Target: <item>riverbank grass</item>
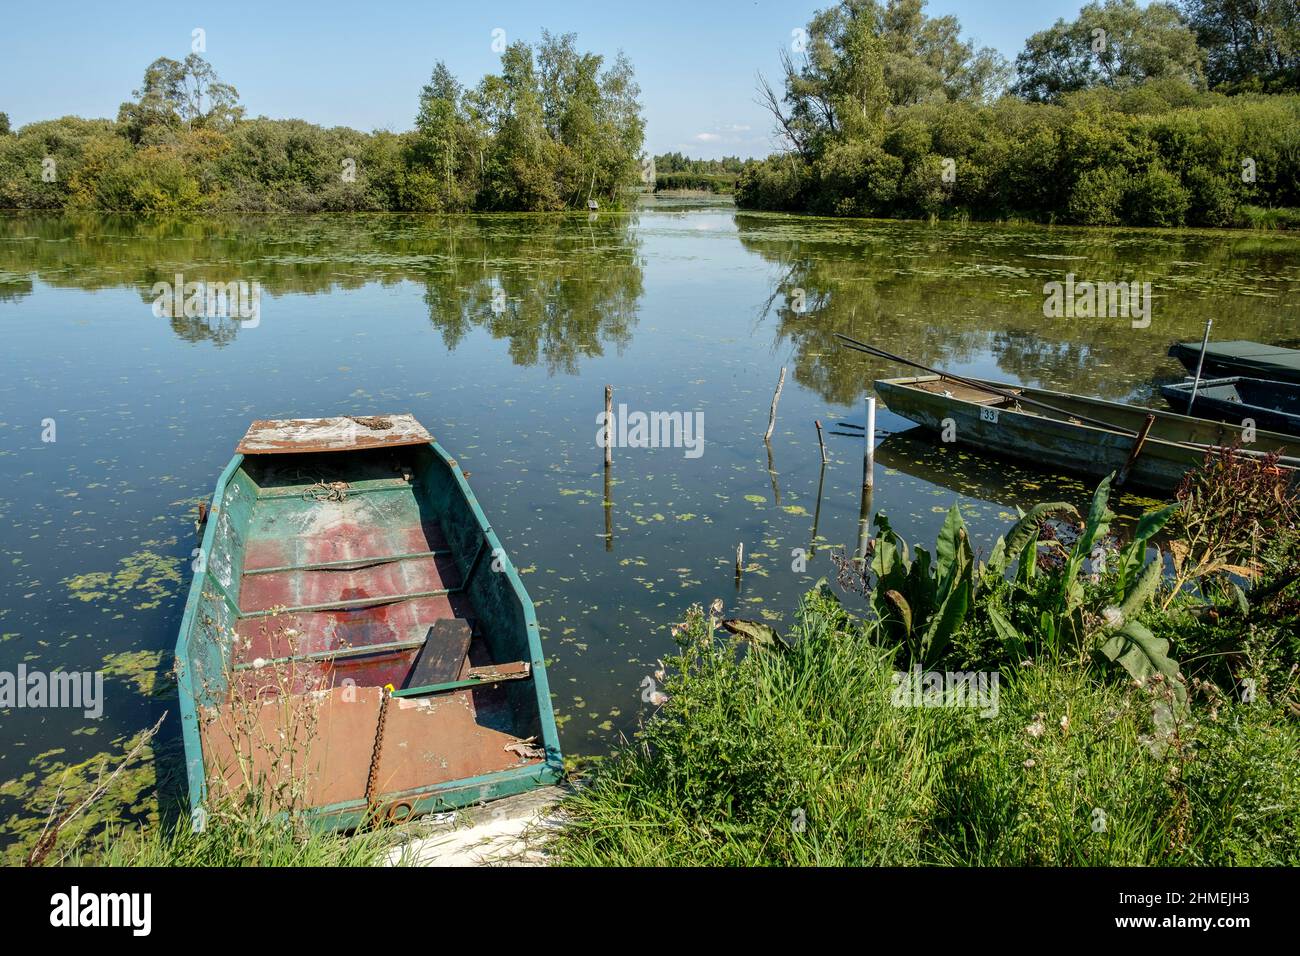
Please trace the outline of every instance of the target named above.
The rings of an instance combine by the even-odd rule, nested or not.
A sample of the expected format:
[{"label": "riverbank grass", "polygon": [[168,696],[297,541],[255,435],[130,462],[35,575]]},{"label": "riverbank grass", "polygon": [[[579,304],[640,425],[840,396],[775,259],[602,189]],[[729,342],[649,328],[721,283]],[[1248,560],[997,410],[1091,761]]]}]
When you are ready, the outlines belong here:
[{"label": "riverbank grass", "polygon": [[1214,713],[1159,726],[1150,692],[1129,684],[1100,681],[1089,667],[1061,661],[1027,662],[1000,675],[997,714],[986,718],[974,707],[895,707],[892,654],[871,642],[869,628],[846,613],[824,585],[803,600],[789,653],[735,653],[697,607],[686,622],[678,672],[667,681],[668,704],[565,805],[568,826],[555,845],[556,860],[569,865],[1300,865],[1300,731],[1278,708],[1262,702],[1225,704]]},{"label": "riverbank grass", "polygon": [[[721,621],[722,603],[692,608],[673,632],[680,648],[657,675],[667,701],[562,807],[568,824],[552,847],[556,861],[570,865],[1259,865],[1300,866],[1300,738],[1296,646],[1300,543],[1293,507],[1271,470],[1229,456],[1186,481],[1177,504],[1145,516],[1124,546],[1109,532],[1108,480],[1101,483],[1085,518],[1070,503],[1043,504],[1021,518],[993,548],[987,564],[976,561],[955,507],[933,551],[908,550],[880,516],[866,567],[855,565],[872,608],[866,616],[850,614],[825,582],[806,594],[785,636],[757,622]],[[1178,572],[1162,581],[1166,547]],[[1209,494],[1210,486],[1235,488],[1230,496]],[[1168,540],[1147,547],[1162,527]]]},{"label": "riverbank grass", "polygon": [[241,809],[237,812],[210,814],[201,832],[196,832],[187,816],[171,822],[105,831],[98,838],[81,845],[66,860],[67,865],[125,867],[248,867],[372,866],[382,863],[392,842],[381,830],[360,832],[354,835],[318,830],[302,824]]}]

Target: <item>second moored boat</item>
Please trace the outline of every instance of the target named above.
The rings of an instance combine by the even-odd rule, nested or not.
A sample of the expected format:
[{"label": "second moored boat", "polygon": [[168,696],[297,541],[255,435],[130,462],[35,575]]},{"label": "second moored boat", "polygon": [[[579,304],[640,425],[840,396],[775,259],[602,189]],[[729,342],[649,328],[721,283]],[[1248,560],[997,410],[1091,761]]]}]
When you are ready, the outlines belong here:
[{"label": "second moored boat", "polygon": [[[932,374],[923,376],[877,380],[874,387],[890,410],[942,435],[950,426],[956,440],[994,454],[1100,478],[1115,471],[1120,481],[1165,493],[1174,491],[1186,473],[1199,466],[1210,449],[1241,444],[1239,454],[1260,458],[1298,444],[1300,438],[1256,429],[1251,443],[1242,442],[1242,426],[1054,391]],[[1280,456],[1275,466],[1294,473],[1300,471],[1300,458]]]}]

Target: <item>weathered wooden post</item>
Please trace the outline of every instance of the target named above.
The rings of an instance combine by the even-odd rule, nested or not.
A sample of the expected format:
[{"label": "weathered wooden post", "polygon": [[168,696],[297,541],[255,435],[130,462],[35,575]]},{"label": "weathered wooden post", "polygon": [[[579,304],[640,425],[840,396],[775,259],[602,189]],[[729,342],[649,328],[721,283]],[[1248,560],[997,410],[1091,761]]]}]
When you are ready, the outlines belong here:
[{"label": "weathered wooden post", "polygon": [[603,498],[605,550],[612,551],[613,532],[612,515],[613,504],[612,499],[612,486],[611,475],[612,469],[607,463],[604,469],[604,500]]},{"label": "weathered wooden post", "polygon": [[612,433],[613,427],[612,400],[613,388],[608,383],[605,387],[605,435],[604,462],[607,469],[612,463]]},{"label": "weathered wooden post", "polygon": [[822,425],[819,420],[815,420],[815,424],[817,432],[823,466],[827,463],[829,459],[824,441]]},{"label": "weathered wooden post", "polygon": [[813,522],[809,551],[809,557],[815,555],[823,493],[825,472],[825,463],[823,462],[819,474],[819,482]]},{"label": "weathered wooden post", "polygon": [[769,423],[764,438],[765,441],[769,441],[774,431],[777,411],[777,407],[782,391],[786,375],[786,368],[784,365],[780,371],[778,383],[771,403],[769,417]]},{"label": "weathered wooden post", "polygon": [[613,532],[612,517],[612,448],[613,434],[612,398],[613,390],[612,385],[608,384],[605,387],[605,428],[603,505],[605,532],[605,551],[612,551]]}]

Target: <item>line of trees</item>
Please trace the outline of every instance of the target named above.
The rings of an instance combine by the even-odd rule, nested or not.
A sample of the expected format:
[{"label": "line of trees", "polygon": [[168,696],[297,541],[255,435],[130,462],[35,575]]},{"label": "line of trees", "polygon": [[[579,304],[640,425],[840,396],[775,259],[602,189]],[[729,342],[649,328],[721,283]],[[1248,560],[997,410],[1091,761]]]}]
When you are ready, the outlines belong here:
[{"label": "line of trees", "polygon": [[115,120],[66,117],[10,130],[7,116],[0,114],[0,207],[35,209],[104,209],[151,213],[198,211],[504,210],[543,211],[618,205],[640,181],[644,124],[632,65],[621,52],[612,60],[578,49],[574,34],[556,36],[543,32],[540,43],[513,42],[502,51],[500,70],[466,89],[440,61],[420,94],[414,129],[401,133],[323,127],[297,120],[246,119],[235,87],[223,82],[200,55],[155,60]]},{"label": "line of trees", "polygon": [[654,156],[655,191],[674,190],[704,191],[726,195],[733,192],[735,181],[746,163],[738,157],[729,156],[718,159],[693,159],[679,152],[670,152]]},{"label": "line of trees", "polygon": [[736,202],[743,207],[853,216],[1015,218],[1097,225],[1300,225],[1300,23],[1300,7],[1292,0],[1190,0],[1139,7],[1135,0],[1091,1],[1072,22],[1063,20],[1029,38],[1013,67],[994,52],[962,40],[956,18],[926,16],[923,0],[846,0],[812,17],[802,49],[784,54],[782,89],[760,80],[759,99],[768,109],[787,151],[746,165],[736,183]]}]

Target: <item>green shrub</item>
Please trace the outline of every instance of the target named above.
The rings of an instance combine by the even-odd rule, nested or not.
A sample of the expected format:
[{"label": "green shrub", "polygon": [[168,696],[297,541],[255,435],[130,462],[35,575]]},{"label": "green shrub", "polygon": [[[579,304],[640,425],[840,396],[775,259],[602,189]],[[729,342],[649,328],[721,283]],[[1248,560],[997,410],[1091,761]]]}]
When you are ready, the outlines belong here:
[{"label": "green shrub", "polygon": [[735,189],[736,204],[745,208],[761,210],[795,210],[804,208],[807,198],[806,193],[810,180],[809,171],[801,160],[793,156],[784,156],[746,165],[737,178]]},{"label": "green shrub", "polygon": [[812,211],[840,216],[870,216],[887,214],[893,208],[904,163],[875,145],[864,142],[852,142],[837,145],[827,150],[818,162],[813,173],[816,178],[816,198]]},{"label": "green shrub", "polygon": [[1123,215],[1123,203],[1127,178],[1123,170],[1112,168],[1098,168],[1085,171],[1076,182],[1070,194],[1066,215],[1069,221],[1083,225],[1107,226],[1120,223]]},{"label": "green shrub", "polygon": [[1188,221],[1196,225],[1224,227],[1234,225],[1237,220],[1237,192],[1234,186],[1232,173],[1219,172],[1203,166],[1196,166],[1188,172],[1186,182],[1189,192]]},{"label": "green shrub", "polygon": [[1131,182],[1124,194],[1125,222],[1132,225],[1166,227],[1179,226],[1184,223],[1191,200],[1189,192],[1181,183],[1177,176],[1158,166],[1152,165]]}]

